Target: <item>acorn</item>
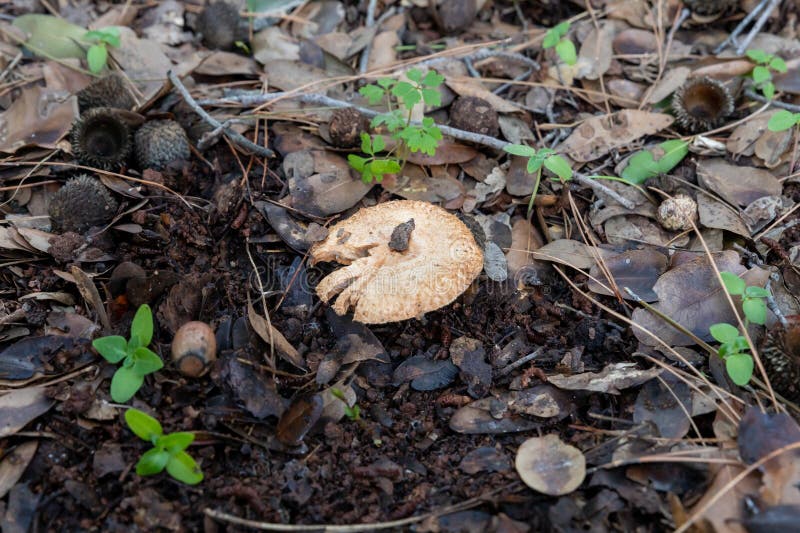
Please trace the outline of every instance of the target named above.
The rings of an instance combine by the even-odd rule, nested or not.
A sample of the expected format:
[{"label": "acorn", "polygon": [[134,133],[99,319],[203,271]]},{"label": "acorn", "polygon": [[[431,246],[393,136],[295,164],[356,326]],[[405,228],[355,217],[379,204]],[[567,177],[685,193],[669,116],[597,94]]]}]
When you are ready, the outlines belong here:
[{"label": "acorn", "polygon": [[192,321],[184,324],[177,330],[173,339],[171,350],[172,360],[182,374],[188,377],[199,377],[206,373],[211,365],[216,359],[216,340],[214,331],[208,324],[198,321]]},{"label": "acorn", "polygon": [[246,38],[238,8],[230,3],[219,1],[209,5],[198,15],[196,26],[197,31],[202,34],[203,42],[209,49],[230,50],[234,48],[236,41],[240,41]]},{"label": "acorn", "polygon": [[450,124],[454,127],[462,130],[485,135],[495,137],[499,134],[499,128],[498,115],[495,109],[487,101],[477,97],[468,96],[464,97],[463,96],[456,99],[453,103],[450,110]]},{"label": "acorn", "polygon": [[135,107],[136,103],[130,92],[122,75],[116,72],[94,80],[86,87],[77,93],[77,96],[80,112],[83,113],[92,108],[101,107],[108,107],[129,110]]},{"label": "acorn", "polygon": [[82,233],[91,227],[104,225],[112,219],[117,209],[117,203],[106,187],[96,178],[83,174],[71,179],[55,193],[51,199],[48,210],[54,230],[62,232],[71,232]]},{"label": "acorn", "polygon": [[136,132],[134,140],[136,159],[140,169],[150,168],[155,169],[161,169],[165,167],[171,162],[177,160],[189,160],[191,152],[187,136],[181,125],[172,120],[155,120],[146,123]]},{"label": "acorn", "polygon": [[689,196],[684,194],[678,194],[663,201],[660,205],[657,211],[657,219],[663,228],[672,231],[685,231],[691,229],[694,222],[696,222],[698,214],[696,201]]},{"label": "acorn", "polygon": [[126,163],[131,150],[130,128],[114,108],[104,107],[96,107],[89,110],[73,123],[70,135],[73,154],[81,164],[105,170],[110,170],[118,168]]},{"label": "acorn", "polygon": [[672,108],[677,118],[678,123],[684,128],[692,132],[699,132],[711,129],[720,125],[726,117],[734,111],[734,100],[729,90],[723,83],[708,77],[692,78],[684,83],[674,94],[672,98]]},{"label": "acorn", "polygon": [[332,144],[337,147],[342,148],[351,148],[358,145],[361,141],[361,134],[367,132],[369,124],[367,118],[359,111],[352,107],[343,107],[335,110],[332,114],[329,126],[329,136]]},{"label": "acorn", "polygon": [[793,403],[800,403],[800,315],[786,316],[786,325],[778,324],[767,332],[759,352],[761,358],[773,389],[782,396]]}]

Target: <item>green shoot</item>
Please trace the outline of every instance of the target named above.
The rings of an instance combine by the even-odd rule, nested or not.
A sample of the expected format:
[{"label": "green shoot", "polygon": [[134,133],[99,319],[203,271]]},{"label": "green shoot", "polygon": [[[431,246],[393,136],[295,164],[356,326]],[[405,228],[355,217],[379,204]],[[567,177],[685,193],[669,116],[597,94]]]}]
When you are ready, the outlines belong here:
[{"label": "green shoot", "polygon": [[650,178],[667,173],[680,163],[688,153],[688,142],[676,139],[664,141],[652,149],[639,151],[630,158],[627,165],[621,173],[622,178],[630,184],[640,185]]},{"label": "green shoot", "polygon": [[570,21],[565,21],[548,30],[544,38],[542,45],[544,49],[555,48],[556,53],[562,61],[568,65],[573,65],[577,63],[577,55],[575,46],[571,40],[566,37],[571,25]]},{"label": "green shoot", "polygon": [[111,386],[111,396],[114,401],[120,403],[127,402],[141,388],[145,376],[162,368],[163,364],[161,358],[147,347],[151,342],[153,334],[153,322],[151,308],[146,304],[139,307],[131,325],[131,335],[129,341],[121,336],[110,336],[98,338],[93,341],[92,346],[104,359],[113,364],[122,363],[113,376]]},{"label": "green shoot", "polygon": [[119,28],[111,27],[102,29],[89,31],[84,34],[83,39],[92,43],[87,50],[86,57],[89,69],[92,73],[97,74],[106,66],[108,55],[107,46],[118,48],[121,44]]},{"label": "green shoot", "polygon": [[773,99],[775,92],[775,87],[773,81],[773,73],[783,73],[787,72],[787,66],[785,62],[782,58],[768,54],[761,50],[754,49],[746,51],[746,56],[756,64],[750,74],[755,86],[763,95],[768,101]]},{"label": "green shoot", "polygon": [[142,455],[136,465],[136,474],[143,476],[153,475],[161,472],[166,468],[168,474],[178,481],[194,486],[203,480],[203,473],[193,458],[185,451],[195,438],[195,434],[191,432],[176,432],[165,435],[159,421],[141,411],[131,408],[126,411],[124,417],[130,430],[141,439],[151,443],[153,447]]},{"label": "green shoot", "polygon": [[567,161],[553,150],[548,148],[544,148],[537,150],[531,146],[516,144],[509,144],[503,148],[507,153],[518,156],[528,158],[527,168],[527,172],[531,174],[536,173],[536,178],[528,209],[528,217],[531,214],[540,183],[543,168],[545,168],[557,176],[563,182],[570,180],[573,176],[573,172]]},{"label": "green shoot", "polygon": [[[746,339],[733,324],[719,323],[711,326],[709,330],[713,338],[721,343],[717,354],[726,362],[726,369],[732,381],[739,386],[747,385],[753,374],[754,362]],[[756,286],[747,286],[744,280],[730,272],[721,272],[724,288],[731,296],[740,296],[742,300],[742,308],[745,315],[745,329],[752,323],[764,325],[767,317],[767,311],[765,299],[770,296],[770,292],[766,289]]]},{"label": "green shoot", "polygon": [[371,136],[362,133],[362,152],[370,157],[364,157],[352,154],[347,157],[350,165],[361,174],[363,182],[370,183],[374,180],[380,183],[385,175],[400,172],[405,164],[408,154],[420,152],[433,156],[442,137],[441,132],[432,119],[426,116],[419,124],[412,123],[411,119],[414,106],[423,102],[427,106],[441,106],[441,95],[439,89],[445,78],[432,70],[423,75],[422,71],[415,69],[407,71],[408,81],[401,81],[390,78],[379,78],[376,83],[362,87],[359,92],[368,99],[372,106],[385,101],[387,111],[374,117],[371,122],[371,128],[383,127],[395,142],[394,147],[385,155],[378,155],[386,149],[386,143],[381,135]]},{"label": "green shoot", "polygon": [[783,109],[776,112],[775,114],[771,116],[767,126],[770,131],[777,132],[784,131],[794,127],[795,126],[800,123],[800,113],[794,113]]},{"label": "green shoot", "polygon": [[340,389],[333,387],[330,391],[333,396],[338,399],[344,404],[344,408],[345,414],[351,421],[360,421],[360,416],[361,410],[359,405],[355,404],[351,407],[348,402],[344,394]]}]

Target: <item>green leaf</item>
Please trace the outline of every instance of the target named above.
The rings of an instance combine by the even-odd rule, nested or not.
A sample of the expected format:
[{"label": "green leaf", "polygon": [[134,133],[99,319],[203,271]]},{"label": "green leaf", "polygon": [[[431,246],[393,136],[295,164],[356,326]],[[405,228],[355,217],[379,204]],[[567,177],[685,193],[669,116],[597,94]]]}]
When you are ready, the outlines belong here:
[{"label": "green leaf", "polygon": [[50,15],[38,14],[28,14],[14,18],[12,25],[24,31],[29,36],[24,44],[29,51],[38,56],[58,59],[73,58],[79,59],[86,57],[86,48],[90,43],[84,40],[86,29],[68,22],[64,19]]},{"label": "green leaf", "polygon": [[358,156],[354,154],[348,154],[348,161],[351,167],[357,171],[362,172],[366,163],[367,163],[368,159]]},{"label": "green leaf", "polygon": [[105,44],[96,44],[89,47],[86,57],[89,69],[92,73],[98,73],[105,67],[108,53]]},{"label": "green leaf", "polygon": [[361,151],[367,154],[374,155],[372,148],[372,140],[370,136],[366,133],[361,133]]},{"label": "green leaf", "polygon": [[573,174],[571,168],[565,159],[558,155],[551,155],[544,160],[544,166],[564,181],[571,179]]},{"label": "green leaf", "polygon": [[422,83],[425,87],[434,88],[438,87],[444,82],[445,78],[434,70],[429,70],[426,74],[424,78],[422,79]]},{"label": "green leaf", "polygon": [[563,21],[554,27],[553,29],[556,33],[558,35],[559,39],[565,36],[568,32],[572,24],[568,21]]},{"label": "green leaf", "polygon": [[725,358],[726,367],[728,374],[733,382],[737,385],[742,386],[746,385],[750,380],[753,374],[754,364],[753,358],[748,354],[739,353],[730,355]]},{"label": "green leaf", "polygon": [[[385,90],[378,86],[369,84],[359,89],[359,93],[361,94],[369,100],[370,105],[375,105],[379,103],[383,98],[385,94]],[[380,82],[383,80],[379,80],[379,84]]]},{"label": "green leaf", "polygon": [[377,80],[377,84],[382,88],[385,89],[391,88],[390,87],[396,83],[396,80],[392,78],[381,78]]},{"label": "green leaf", "polygon": [[771,295],[770,291],[764,288],[757,286],[747,286],[744,292],[744,295],[749,298],[766,298]]},{"label": "green leaf", "polygon": [[124,337],[118,336],[109,336],[96,339],[92,342],[93,348],[107,361],[114,364],[118,363],[127,356],[127,341]]},{"label": "green leaf", "polygon": [[84,35],[84,39],[91,41],[97,41],[105,43],[116,48],[117,48],[121,45],[119,29],[114,27],[104,28],[105,29],[87,31]]},{"label": "green leaf", "polygon": [[556,46],[556,52],[563,62],[569,65],[575,65],[577,61],[577,54],[575,46],[571,40],[567,39],[561,39]]},{"label": "green leaf", "polygon": [[137,409],[131,408],[125,411],[124,417],[128,426],[134,434],[141,439],[152,443],[163,434],[163,430],[158,420],[143,412]]},{"label": "green leaf", "polygon": [[543,158],[537,155],[530,158],[529,159],[526,167],[526,171],[531,174],[538,172],[541,168],[544,162]]},{"label": "green leaf", "polygon": [[131,339],[137,339],[138,343],[137,346],[146,347],[151,343],[153,334],[153,325],[152,312],[148,304],[144,304],[140,306],[135,315],[131,327]]},{"label": "green leaf", "polygon": [[134,355],[134,364],[132,368],[133,371],[143,376],[147,375],[163,368],[163,361],[159,356],[148,348],[140,347],[135,350]]},{"label": "green leaf", "polygon": [[763,51],[758,49],[746,50],[746,56],[750,59],[757,63],[763,64],[769,62],[769,56]]},{"label": "green leaf", "polygon": [[797,122],[797,116],[789,111],[783,109],[778,111],[770,117],[767,126],[770,131],[778,132],[787,130],[793,127]]},{"label": "green leaf", "polygon": [[721,343],[728,343],[739,337],[739,332],[737,328],[727,323],[719,323],[710,326],[709,331],[714,339]]},{"label": "green leaf", "polygon": [[503,147],[504,151],[513,155],[524,157],[532,157],[537,154],[536,150],[532,147],[526,145],[516,144],[508,144]]},{"label": "green leaf", "polygon": [[756,84],[760,84],[770,80],[772,76],[768,68],[760,65],[753,68],[752,75],[753,80]]},{"label": "green leaf", "polygon": [[725,288],[730,295],[742,295],[744,292],[746,284],[744,280],[731,272],[723,271],[720,274]]},{"label": "green leaf", "polygon": [[669,140],[658,144],[655,148],[639,151],[630,158],[627,165],[621,174],[622,178],[631,183],[637,185],[644,183],[645,181],[662,173],[667,173],[680,163],[688,153],[688,142],[679,140]]},{"label": "green leaf", "polygon": [[788,71],[787,65],[783,59],[779,57],[773,57],[769,63],[769,67],[773,70],[780,73],[784,73]]},{"label": "green leaf", "polygon": [[376,135],[373,139],[373,143],[372,150],[373,148],[373,153],[377,153],[382,152],[385,148],[385,141],[382,135]]},{"label": "green leaf", "polygon": [[761,86],[761,90],[764,97],[768,100],[773,100],[775,93],[775,88],[774,84],[770,81],[765,83]]},{"label": "green leaf", "polygon": [[404,106],[409,109],[421,101],[421,95],[419,90],[413,85],[404,81],[399,81],[391,90],[392,94],[397,98],[402,101]]},{"label": "green leaf", "polygon": [[436,107],[441,106],[441,94],[438,89],[424,88],[421,92],[423,100],[427,106]]},{"label": "green leaf", "polygon": [[141,476],[147,476],[156,474],[162,472],[170,460],[170,454],[164,450],[156,448],[152,448],[142,455],[136,466],[136,473]]},{"label": "green leaf", "polygon": [[[362,173],[362,181],[367,184],[372,183],[374,177],[372,172],[370,169],[369,165],[366,165]],[[380,182],[380,180],[377,181]]]},{"label": "green leaf", "polygon": [[554,27],[547,31],[542,44],[543,49],[548,49],[553,47],[560,41],[560,36]]},{"label": "green leaf", "polygon": [[203,479],[203,474],[199,467],[192,457],[182,450],[170,458],[166,466],[167,471],[174,479],[190,485],[194,485],[200,483]]},{"label": "green leaf", "polygon": [[141,387],[145,377],[128,367],[123,366],[117,369],[112,379],[110,392],[113,400],[118,403],[124,403],[131,399]]},{"label": "green leaf", "polygon": [[418,69],[411,69],[407,71],[406,76],[411,80],[418,83],[421,83],[422,79],[422,71]]},{"label": "green leaf", "polygon": [[180,451],[184,450],[195,440],[195,434],[192,432],[175,432],[163,436],[159,439],[156,445],[158,447],[166,450],[171,455],[173,455]]},{"label": "green leaf", "polygon": [[761,325],[765,325],[767,314],[766,304],[762,298],[745,298],[742,304],[742,307],[745,315],[750,322]]},{"label": "green leaf", "polygon": [[395,174],[401,171],[401,165],[395,159],[380,159],[370,162],[370,170],[376,175]]}]

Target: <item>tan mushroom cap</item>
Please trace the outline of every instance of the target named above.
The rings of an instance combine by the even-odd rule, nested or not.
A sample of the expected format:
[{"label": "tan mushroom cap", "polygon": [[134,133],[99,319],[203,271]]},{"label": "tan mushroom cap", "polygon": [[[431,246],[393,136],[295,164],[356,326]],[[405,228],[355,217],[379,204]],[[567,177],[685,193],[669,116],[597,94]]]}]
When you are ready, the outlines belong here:
[{"label": "tan mushroom cap", "polygon": [[[454,215],[435,205],[419,201],[402,200],[388,202],[360,210],[352,216],[330,228],[328,237],[310,248],[312,263],[334,261],[346,265],[323,279],[317,286],[317,293],[323,301],[328,302],[338,293],[333,309],[341,315],[354,308],[354,321],[373,324],[407,320],[448,305],[467,289],[483,268],[483,253],[467,226]],[[407,250],[400,252],[391,249],[388,245],[395,227],[412,219],[415,226],[410,236]]]}]

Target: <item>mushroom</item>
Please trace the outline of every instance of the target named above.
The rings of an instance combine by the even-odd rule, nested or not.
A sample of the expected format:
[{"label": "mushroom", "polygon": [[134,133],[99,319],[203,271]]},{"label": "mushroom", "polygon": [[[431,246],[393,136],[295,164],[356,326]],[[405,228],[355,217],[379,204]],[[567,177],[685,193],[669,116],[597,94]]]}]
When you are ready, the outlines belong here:
[{"label": "mushroom", "polygon": [[312,263],[336,261],[346,266],[330,274],[319,283],[316,290],[321,300],[328,302],[338,294],[332,309],[341,316],[353,308],[355,322],[374,324],[406,320],[448,305],[467,289],[483,268],[483,253],[469,228],[454,215],[441,208],[425,202],[402,200],[388,202],[360,210],[349,218],[333,226],[324,240],[314,244],[310,250]]},{"label": "mushroom", "polygon": [[173,339],[171,350],[172,360],[182,374],[188,377],[201,377],[216,358],[216,339],[213,329],[204,322],[196,321],[191,321],[182,325],[177,331]]}]

